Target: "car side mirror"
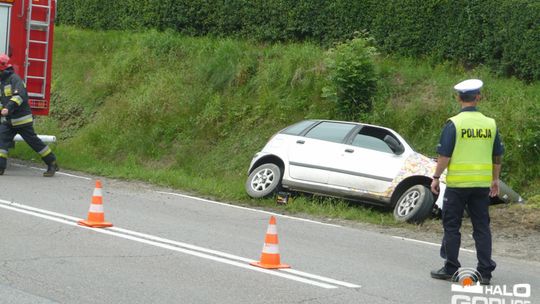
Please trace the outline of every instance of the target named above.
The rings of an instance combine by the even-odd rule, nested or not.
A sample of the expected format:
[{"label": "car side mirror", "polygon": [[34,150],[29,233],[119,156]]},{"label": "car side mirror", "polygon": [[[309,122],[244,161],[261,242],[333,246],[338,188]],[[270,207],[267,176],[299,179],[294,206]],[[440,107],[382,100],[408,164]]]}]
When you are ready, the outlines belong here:
[{"label": "car side mirror", "polygon": [[386,135],[383,140],[390,148],[394,153],[394,154],[399,155],[403,154],[405,150],[402,144],[398,142],[395,138],[389,135]]}]

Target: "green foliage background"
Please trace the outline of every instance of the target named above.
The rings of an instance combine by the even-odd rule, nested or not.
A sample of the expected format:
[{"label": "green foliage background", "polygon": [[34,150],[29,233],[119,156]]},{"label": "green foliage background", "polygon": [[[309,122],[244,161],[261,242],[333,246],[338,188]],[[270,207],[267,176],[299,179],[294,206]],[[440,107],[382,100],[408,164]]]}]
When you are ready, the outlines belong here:
[{"label": "green foliage background", "polygon": [[268,42],[287,41],[311,41],[317,44],[329,45],[334,42],[352,38],[355,32],[366,30],[376,40],[379,51],[408,56],[428,56],[437,61],[448,60],[462,64],[467,68],[485,65],[500,75],[508,76],[513,75],[528,81],[540,80],[540,0],[407,0],[393,1],[363,0],[359,1],[341,0],[135,0],[110,1],[89,0],[61,0],[59,4],[59,23],[100,30],[167,29],[194,36],[230,36]]},{"label": "green foliage background", "polygon": [[376,49],[371,45],[372,39],[358,37],[342,43],[337,44],[335,48],[330,49],[327,54],[327,59],[325,63],[328,69],[328,77],[329,85],[324,87],[322,96],[335,102],[340,117],[349,120],[358,118],[360,114],[370,112],[372,108],[372,103],[377,87],[377,83],[378,77],[374,60],[376,53]]},{"label": "green foliage background", "polygon": [[[53,146],[62,167],[115,177],[137,179],[231,200],[248,200],[243,188],[250,160],[272,135],[287,125],[306,118],[343,119],[332,100],[321,97],[323,88],[330,85],[327,61],[333,54],[312,43],[262,44],[229,38],[193,37],[181,35],[173,31],[132,33],[121,31],[98,32],[61,26],[56,30],[53,72],[53,95],[51,116],[39,119],[35,126],[40,133],[57,135],[58,143]],[[539,116],[540,84],[495,77],[485,68],[466,70],[450,63],[432,64],[424,60],[380,56],[374,62],[378,77],[377,91],[373,98],[372,111],[359,117],[364,122],[384,125],[400,132],[417,151],[435,157],[435,147],[445,120],[460,110],[452,88],[455,83],[470,77],[479,77],[485,81],[484,98],[480,106],[483,113],[496,119],[506,146],[502,179],[526,197],[539,194],[540,142]],[[38,158],[25,144],[18,144],[13,154],[20,157]]]}]

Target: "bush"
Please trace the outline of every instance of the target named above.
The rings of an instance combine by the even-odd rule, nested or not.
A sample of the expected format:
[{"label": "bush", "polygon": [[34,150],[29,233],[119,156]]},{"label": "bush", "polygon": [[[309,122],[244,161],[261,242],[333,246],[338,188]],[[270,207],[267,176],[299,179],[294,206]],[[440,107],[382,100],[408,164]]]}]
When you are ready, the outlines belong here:
[{"label": "bush", "polygon": [[328,80],[329,84],[323,88],[323,97],[335,102],[336,101],[338,112],[344,120],[352,120],[357,119],[360,113],[370,112],[372,108],[372,99],[376,93],[377,79],[377,75],[375,70],[374,57],[376,53],[376,49],[371,44],[373,40],[364,38],[355,38],[344,43],[340,43],[334,48],[329,50],[326,62],[328,70]]},{"label": "bush", "polygon": [[59,2],[57,23],[95,29],[172,29],[182,33],[198,36],[203,35],[232,36],[272,42],[283,41],[302,41],[307,40],[326,45],[352,38],[355,32],[366,30],[374,37],[380,50],[407,56],[433,56],[439,60],[449,59],[463,64],[469,68],[482,64],[487,65],[502,75],[514,75],[529,81],[540,79],[540,2],[536,0],[424,0],[381,1],[375,0],[354,1],[344,0],[233,0],[226,1],[196,0],[133,0],[111,1],[85,0],[64,0]]}]

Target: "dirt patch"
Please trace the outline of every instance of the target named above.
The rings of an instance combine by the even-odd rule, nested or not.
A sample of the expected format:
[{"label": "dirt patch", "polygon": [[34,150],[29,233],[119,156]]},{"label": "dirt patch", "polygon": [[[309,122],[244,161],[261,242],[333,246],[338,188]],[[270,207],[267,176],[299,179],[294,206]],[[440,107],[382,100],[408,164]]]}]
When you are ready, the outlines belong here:
[{"label": "dirt patch", "polygon": [[[496,205],[490,207],[491,223],[491,227],[493,242],[493,255],[498,256],[511,257],[531,261],[540,262],[540,209],[526,205],[518,204],[510,205]],[[442,238],[443,232],[441,220],[436,219],[430,219],[419,225],[405,225],[401,227],[384,227],[376,225],[362,224],[353,224],[353,226],[362,226],[363,229],[375,230],[382,233],[435,243],[439,244]],[[465,217],[463,221],[461,232],[462,236],[462,248],[474,250],[475,246],[472,234],[473,229],[469,218]]]},{"label": "dirt patch", "polygon": [[529,260],[540,261],[540,209],[532,208],[526,205],[505,205],[501,206],[494,206],[490,209],[492,221],[492,229],[494,245],[494,251],[496,254],[510,256]]}]

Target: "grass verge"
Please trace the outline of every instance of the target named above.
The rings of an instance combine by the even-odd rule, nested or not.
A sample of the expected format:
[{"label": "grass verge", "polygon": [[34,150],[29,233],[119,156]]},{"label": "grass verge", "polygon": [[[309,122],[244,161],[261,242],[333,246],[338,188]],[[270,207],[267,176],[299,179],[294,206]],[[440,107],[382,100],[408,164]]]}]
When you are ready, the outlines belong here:
[{"label": "grass verge", "polygon": [[[250,200],[243,188],[250,159],[275,132],[288,125],[305,118],[341,119],[334,103],[321,97],[322,88],[327,84],[326,50],[310,43],[263,45],[242,41],[204,37],[185,37],[172,32],[95,32],[66,27],[57,27],[53,71],[53,92],[51,117],[37,119],[36,128],[40,133],[57,135],[59,141],[53,147],[62,167],[116,178],[135,179],[215,198],[295,213],[305,213],[322,217],[334,217],[387,225],[397,225],[389,212],[330,199],[317,200],[301,197],[286,207],[275,206],[274,200]],[[513,79],[501,79],[491,75],[486,68],[466,71],[449,64],[403,58],[380,57],[376,63],[380,78],[372,112],[360,114],[359,120],[392,128],[402,134],[419,152],[433,156],[443,122],[459,110],[451,87],[465,78],[478,77],[486,83],[481,110],[498,121],[506,148],[503,179],[527,198],[540,194],[538,169],[540,165],[540,132],[537,121],[540,114],[540,85],[522,83]],[[21,158],[33,159],[37,156],[24,145],[19,145],[11,154]]]}]

